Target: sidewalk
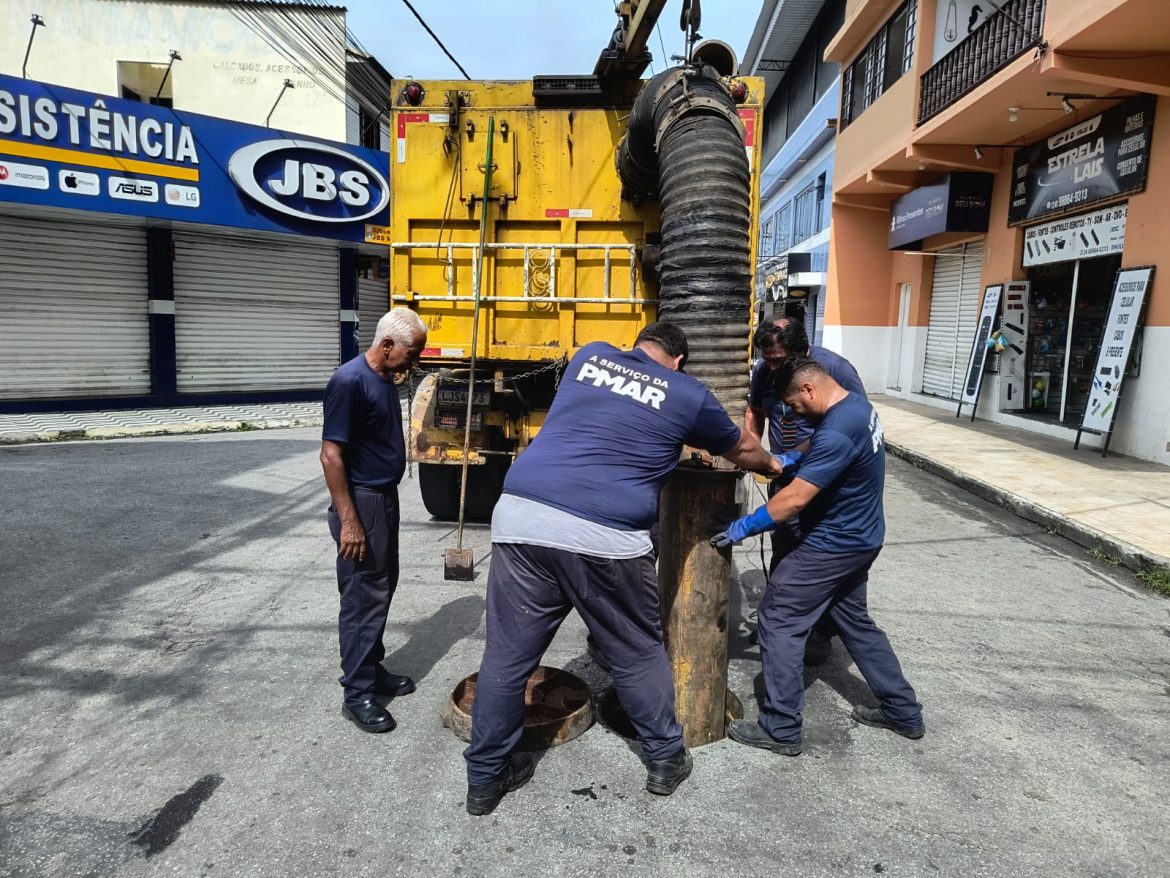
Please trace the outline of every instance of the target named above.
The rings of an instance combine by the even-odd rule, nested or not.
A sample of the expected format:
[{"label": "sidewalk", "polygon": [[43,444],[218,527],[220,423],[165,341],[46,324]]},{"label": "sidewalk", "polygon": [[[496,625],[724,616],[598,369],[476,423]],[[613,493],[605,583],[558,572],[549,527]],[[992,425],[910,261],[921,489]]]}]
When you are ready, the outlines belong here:
[{"label": "sidewalk", "polygon": [[[1107,459],[1087,448],[1074,453],[1071,443],[998,425],[955,419],[950,413],[879,395],[871,397],[882,419],[889,451],[918,467],[1012,510],[1015,514],[1055,530],[1086,548],[1102,550],[1135,571],[1156,565],[1170,567],[1170,467],[1111,454]],[[322,417],[319,402],[12,415],[0,415],[0,445],[63,440],[95,439],[320,425]]]},{"label": "sidewalk", "polygon": [[1046,527],[1087,548],[1101,550],[1135,571],[1157,565],[1170,567],[1170,467],[1113,454],[1105,458],[1092,449],[1073,450],[1072,443],[1003,426],[957,419],[951,413],[875,394],[871,399],[882,421],[890,453]]},{"label": "sidewalk", "polygon": [[120,438],[126,437],[243,430],[319,425],[322,421],[321,402],[244,405],[234,405],[154,409],[0,415],[0,445],[63,440]]}]

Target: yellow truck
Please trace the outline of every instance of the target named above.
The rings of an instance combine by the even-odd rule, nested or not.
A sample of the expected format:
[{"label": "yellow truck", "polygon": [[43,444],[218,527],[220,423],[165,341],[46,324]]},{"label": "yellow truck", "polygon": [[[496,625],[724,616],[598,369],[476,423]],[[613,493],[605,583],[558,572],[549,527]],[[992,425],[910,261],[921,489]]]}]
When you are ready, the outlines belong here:
[{"label": "yellow truck", "polygon": [[[488,518],[509,464],[539,432],[568,358],[585,343],[602,340],[627,348],[643,327],[667,313],[664,294],[677,286],[673,319],[683,320],[694,348],[688,371],[708,382],[732,410],[745,394],[758,193],[762,80],[737,77],[733,52],[717,41],[688,45],[689,61],[644,83],[639,78],[649,60],[643,41],[663,3],[620,5],[621,25],[591,77],[537,77],[530,81],[398,81],[391,123],[390,303],[414,308],[429,327],[421,380],[411,389],[408,455],[418,468],[423,503],[433,516],[450,520],[458,515],[462,465],[467,458],[466,516]],[[468,396],[472,395],[470,443],[464,444]],[[670,197],[677,206],[673,239],[668,204]],[[467,375],[474,348],[476,363],[474,387]],[[480,309],[476,338],[472,331],[477,296]]]}]

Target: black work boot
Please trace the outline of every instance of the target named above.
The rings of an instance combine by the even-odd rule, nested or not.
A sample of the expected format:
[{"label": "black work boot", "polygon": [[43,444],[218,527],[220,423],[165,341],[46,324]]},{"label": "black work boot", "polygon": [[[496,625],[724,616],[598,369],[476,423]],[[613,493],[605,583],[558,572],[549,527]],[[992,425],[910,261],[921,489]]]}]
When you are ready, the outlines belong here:
[{"label": "black work boot", "polygon": [[802,744],[800,740],[785,741],[775,739],[756,722],[745,720],[733,720],[728,727],[728,735],[734,740],[742,744],[762,749],[766,749],[779,754],[789,756],[799,756],[802,751]]},{"label": "black work boot", "polygon": [[342,714],[364,732],[377,733],[391,731],[396,727],[396,723],[391,714],[380,705],[371,696],[358,703],[353,705],[343,703]]},{"label": "black work boot", "polygon": [[903,737],[914,740],[922,738],[925,733],[925,722],[915,726],[905,726],[894,723],[885,718],[880,709],[861,706],[855,706],[852,711],[851,718],[859,723],[869,726],[889,730]]},{"label": "black work boot", "polygon": [[415,681],[408,676],[395,674],[381,669],[377,675],[374,691],[376,695],[387,697],[395,697],[408,695],[416,691]]},{"label": "black work boot", "polygon": [[659,760],[655,760],[647,762],[647,773],[646,790],[653,794],[664,796],[671,795],[683,781],[689,777],[693,768],[693,759],[685,748],[672,756]]},{"label": "black work boot", "polygon": [[507,792],[515,791],[527,783],[533,775],[535,763],[531,753],[513,753],[501,777],[482,785],[469,785],[466,798],[466,811],[473,816],[483,816],[491,813],[496,807]]}]

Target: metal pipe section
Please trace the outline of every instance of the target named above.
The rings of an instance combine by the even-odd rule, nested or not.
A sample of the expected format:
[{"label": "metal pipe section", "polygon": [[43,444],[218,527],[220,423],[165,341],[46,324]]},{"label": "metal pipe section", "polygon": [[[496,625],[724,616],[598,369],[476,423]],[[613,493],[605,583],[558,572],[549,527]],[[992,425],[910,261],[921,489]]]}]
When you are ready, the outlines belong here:
[{"label": "metal pipe section", "polygon": [[655,77],[642,89],[631,111],[627,133],[618,147],[617,164],[625,197],[635,201],[658,200],[661,208],[661,244],[659,317],[681,325],[689,337],[691,352],[686,371],[705,382],[733,417],[741,420],[745,406],[750,308],[750,171],[744,144],[744,134],[731,93],[712,67],[675,67]]}]

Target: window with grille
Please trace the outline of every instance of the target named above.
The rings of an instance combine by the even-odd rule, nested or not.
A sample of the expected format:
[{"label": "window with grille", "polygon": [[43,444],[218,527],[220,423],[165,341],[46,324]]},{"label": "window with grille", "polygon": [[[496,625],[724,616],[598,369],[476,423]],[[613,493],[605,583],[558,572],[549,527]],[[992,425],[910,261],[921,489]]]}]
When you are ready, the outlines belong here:
[{"label": "window with grille", "polygon": [[909,0],[898,9],[845,70],[842,85],[841,127],[843,128],[856,119],[904,74],[913,64],[914,34],[916,23],[917,0]]}]

